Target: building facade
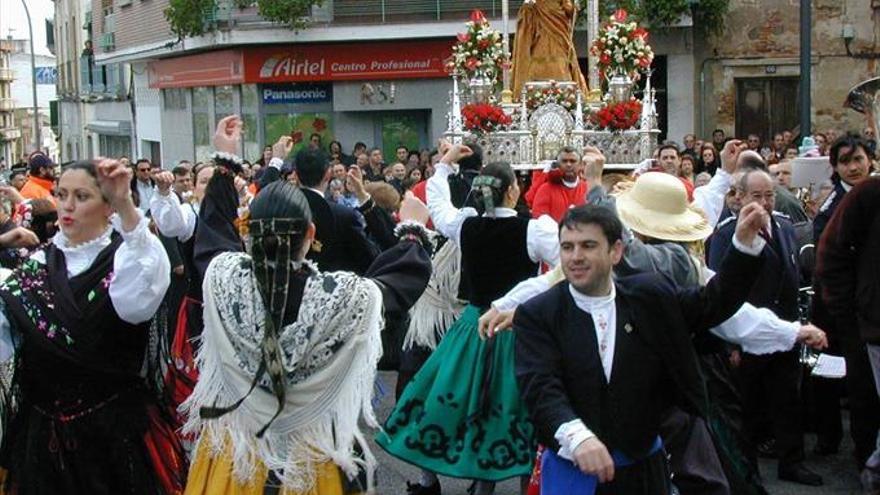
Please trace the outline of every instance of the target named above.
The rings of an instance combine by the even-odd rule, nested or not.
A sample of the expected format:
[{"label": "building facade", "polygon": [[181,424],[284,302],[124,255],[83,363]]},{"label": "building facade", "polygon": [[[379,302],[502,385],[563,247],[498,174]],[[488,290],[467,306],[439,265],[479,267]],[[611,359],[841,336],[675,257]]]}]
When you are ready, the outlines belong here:
[{"label": "building facade", "polygon": [[[91,0],[96,64],[131,63],[136,113],[133,120],[137,154],[171,165],[182,159],[203,159],[208,156],[215,123],[230,112],[243,115],[246,133],[241,152],[249,160],[257,159],[263,146],[285,133],[304,143],[315,132],[325,140],[340,138],[345,153],[358,141],[383,149],[388,157],[400,143],[411,149],[430,148],[446,129],[452,83],[442,65],[471,10],[480,7],[500,30],[500,1],[484,0],[469,2],[364,2],[356,0],[329,0],[313,10],[309,27],[299,32],[262,20],[254,6],[240,9],[229,0],[218,0],[216,11],[207,13],[205,23],[215,29],[202,36],[177,42],[163,16],[168,0]],[[694,130],[694,67],[693,38],[688,22],[651,36],[658,56],[652,82],[657,91],[661,125],[673,136]],[[589,43],[586,31],[578,31],[574,40],[585,68]],[[522,1],[511,1],[511,33],[515,32],[517,10]]]},{"label": "building facade", "polygon": [[[36,54],[33,61],[35,65],[33,70],[30,51],[30,42],[26,39],[6,39],[13,49],[9,58],[14,77],[11,88],[15,115],[15,122],[18,128],[20,137],[16,146],[23,156],[34,149],[34,120],[34,78],[36,81],[37,113],[39,138],[35,141],[40,150],[55,160],[58,160],[58,147],[55,134],[50,124],[50,102],[56,99],[57,70],[55,57],[50,55]],[[36,71],[36,77],[32,78],[31,70]]]},{"label": "building facade", "polygon": [[13,43],[7,40],[0,40],[0,156],[8,167],[17,162],[20,157],[21,152],[16,145],[20,137],[20,132],[15,123],[14,112],[15,105],[12,96],[12,85],[14,78],[14,72],[11,66],[11,54],[13,50]]},{"label": "building facade", "polygon": [[[54,43],[50,48],[56,56],[58,65],[58,96],[57,113],[52,120],[56,122],[62,161],[93,158],[97,156],[132,156],[134,149],[134,122],[132,105],[131,68],[126,64],[111,63],[98,65],[95,58],[96,48],[100,43],[107,48],[112,48],[112,38],[100,36],[103,32],[95,30],[93,3],[89,0],[55,0]],[[103,29],[103,8],[99,2],[97,6],[101,23],[98,28]],[[113,29],[111,16],[106,24],[109,29]],[[107,1],[107,8],[112,9],[113,1]]]},{"label": "building facade", "polygon": [[[766,141],[775,133],[788,129],[798,131],[800,94],[799,39],[800,33],[798,0],[731,0],[724,31],[697,44],[699,53],[698,83],[702,90],[702,105],[698,117],[703,136],[709,136],[716,127],[738,136],[756,133]],[[813,132],[862,131],[866,124],[863,115],[842,107],[848,92],[857,83],[878,75],[878,35],[880,2],[873,0],[814,0],[812,13],[811,94]]]}]

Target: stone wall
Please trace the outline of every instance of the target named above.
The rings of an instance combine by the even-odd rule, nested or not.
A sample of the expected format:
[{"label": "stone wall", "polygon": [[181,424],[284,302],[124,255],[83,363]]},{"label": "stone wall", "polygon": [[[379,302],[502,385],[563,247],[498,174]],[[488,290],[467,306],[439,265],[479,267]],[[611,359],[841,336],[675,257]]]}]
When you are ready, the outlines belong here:
[{"label": "stone wall", "polygon": [[[708,136],[715,127],[722,128],[730,135],[734,133],[736,113],[736,79],[752,77],[799,77],[799,0],[731,0],[725,28],[720,35],[694,40],[698,59],[697,80],[704,92],[701,112],[697,119],[697,127],[702,126],[704,136]],[[856,34],[850,45],[852,53],[878,54],[878,18],[880,3],[876,0],[813,0],[812,47],[812,120],[814,130],[861,130],[864,126],[863,115],[841,107],[850,88],[859,82],[878,75],[877,59],[848,57],[842,33],[845,25],[851,26]]]}]

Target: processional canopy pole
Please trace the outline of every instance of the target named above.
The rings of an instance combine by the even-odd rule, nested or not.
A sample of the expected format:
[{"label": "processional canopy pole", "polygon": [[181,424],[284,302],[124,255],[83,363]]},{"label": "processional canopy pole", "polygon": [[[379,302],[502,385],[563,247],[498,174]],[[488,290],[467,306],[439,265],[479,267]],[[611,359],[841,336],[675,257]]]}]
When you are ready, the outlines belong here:
[{"label": "processional canopy pole", "polygon": [[502,0],[502,37],[503,57],[502,74],[503,78],[502,103],[512,103],[513,93],[510,87],[510,69],[511,57],[509,41],[510,32],[509,27],[509,0]]}]

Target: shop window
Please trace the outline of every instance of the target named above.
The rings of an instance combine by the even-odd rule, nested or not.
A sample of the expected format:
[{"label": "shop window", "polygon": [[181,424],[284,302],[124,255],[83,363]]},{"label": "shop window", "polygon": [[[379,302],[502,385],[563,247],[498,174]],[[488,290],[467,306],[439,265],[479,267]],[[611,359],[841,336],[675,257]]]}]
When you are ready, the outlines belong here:
[{"label": "shop window", "polygon": [[214,104],[215,124],[219,122],[222,118],[235,113],[235,109],[233,91],[234,91],[232,86],[219,86],[214,89]]},{"label": "shop window", "polygon": [[163,92],[163,105],[165,110],[186,110],[187,108],[186,95],[187,89],[165,89]]},{"label": "shop window", "polygon": [[124,136],[100,135],[99,142],[99,151],[102,156],[114,157],[131,156],[131,138]]},{"label": "shop window", "polygon": [[211,105],[212,93],[211,88],[193,88],[193,132],[195,147],[195,156],[197,161],[203,161],[209,159],[212,152],[211,138],[215,128],[214,123],[211,117]]},{"label": "shop window", "polygon": [[333,130],[333,114],[329,112],[308,113],[287,113],[266,115],[264,119],[266,132],[265,143],[275,143],[283,135],[290,135],[295,142],[292,155],[303,148],[313,133],[320,134],[322,143],[325,148],[334,137]]},{"label": "shop window", "polygon": [[259,113],[259,93],[256,85],[241,85],[241,113],[244,124],[243,132],[244,146],[244,159],[251,161],[257,160],[261,155],[262,146],[259,140]]}]

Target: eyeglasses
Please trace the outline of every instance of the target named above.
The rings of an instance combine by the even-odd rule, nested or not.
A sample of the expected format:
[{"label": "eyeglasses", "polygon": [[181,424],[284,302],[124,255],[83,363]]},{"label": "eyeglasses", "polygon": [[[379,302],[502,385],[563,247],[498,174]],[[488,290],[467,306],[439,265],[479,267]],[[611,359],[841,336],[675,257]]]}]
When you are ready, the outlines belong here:
[{"label": "eyeglasses", "polygon": [[137,171],[140,172],[148,173],[152,171],[151,170],[150,168],[138,168]]}]

